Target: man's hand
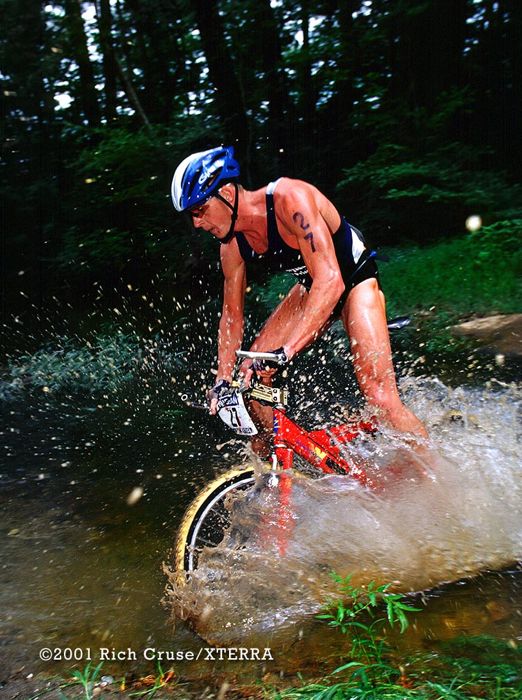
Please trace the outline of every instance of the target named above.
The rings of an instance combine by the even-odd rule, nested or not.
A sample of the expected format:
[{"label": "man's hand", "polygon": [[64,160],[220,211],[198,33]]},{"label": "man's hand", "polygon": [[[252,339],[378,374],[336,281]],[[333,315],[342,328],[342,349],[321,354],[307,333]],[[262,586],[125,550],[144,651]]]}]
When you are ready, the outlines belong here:
[{"label": "man's hand", "polygon": [[218,401],[221,396],[229,391],[230,387],[230,382],[222,379],[217,382],[207,393],[206,397],[209,405],[209,410],[212,415],[215,415],[217,412],[217,407]]}]

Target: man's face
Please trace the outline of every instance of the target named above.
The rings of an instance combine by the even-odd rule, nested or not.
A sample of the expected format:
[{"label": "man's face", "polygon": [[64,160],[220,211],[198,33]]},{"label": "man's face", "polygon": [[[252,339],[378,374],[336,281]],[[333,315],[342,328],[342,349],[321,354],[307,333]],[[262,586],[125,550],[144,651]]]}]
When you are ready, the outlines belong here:
[{"label": "man's face", "polygon": [[230,210],[225,203],[213,196],[201,204],[188,210],[195,228],[200,228],[210,233],[219,239],[224,238],[228,233],[230,226],[231,215]]}]

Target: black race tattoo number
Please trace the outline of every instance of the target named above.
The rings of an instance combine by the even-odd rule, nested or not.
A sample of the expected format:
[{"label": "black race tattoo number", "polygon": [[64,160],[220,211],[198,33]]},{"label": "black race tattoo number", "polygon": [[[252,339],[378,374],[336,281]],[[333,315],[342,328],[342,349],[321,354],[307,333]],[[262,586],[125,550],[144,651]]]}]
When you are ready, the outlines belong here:
[{"label": "black race tattoo number", "polygon": [[310,229],[310,224],[305,221],[304,215],[300,212],[295,212],[292,217],[294,222],[298,224],[303,231],[307,231],[304,239],[310,242],[311,249],[313,253],[316,251],[313,238],[314,238],[313,232],[308,230]]}]

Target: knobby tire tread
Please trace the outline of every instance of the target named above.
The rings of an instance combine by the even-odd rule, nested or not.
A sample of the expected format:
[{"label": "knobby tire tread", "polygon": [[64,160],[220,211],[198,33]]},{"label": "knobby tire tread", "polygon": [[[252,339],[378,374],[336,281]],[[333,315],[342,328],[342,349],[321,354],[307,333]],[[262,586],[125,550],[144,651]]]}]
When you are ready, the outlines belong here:
[{"label": "knobby tire tread", "polygon": [[240,469],[236,469],[230,470],[217,477],[207,484],[190,504],[184,514],[177,531],[174,548],[174,567],[177,572],[184,572],[188,573],[185,567],[185,559],[187,543],[191,534],[192,527],[209,500],[227,487],[231,481],[238,479],[242,476],[254,476],[255,473],[253,467],[247,467]]}]

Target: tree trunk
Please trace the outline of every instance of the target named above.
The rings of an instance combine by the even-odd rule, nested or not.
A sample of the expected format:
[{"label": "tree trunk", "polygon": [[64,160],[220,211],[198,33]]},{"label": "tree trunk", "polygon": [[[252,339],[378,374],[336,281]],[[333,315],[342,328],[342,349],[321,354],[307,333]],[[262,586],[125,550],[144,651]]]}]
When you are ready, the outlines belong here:
[{"label": "tree trunk", "polygon": [[269,105],[268,132],[269,148],[280,168],[286,169],[289,155],[288,128],[291,109],[287,82],[283,64],[279,31],[277,20],[269,0],[258,0],[253,7],[253,13],[260,36],[259,47],[261,53],[264,78],[267,88],[267,94]]},{"label": "tree trunk", "polygon": [[65,0],[66,18],[73,57],[79,67],[80,83],[80,93],[83,112],[90,126],[98,126],[100,122],[100,111],[97,99],[97,92],[95,86],[95,79],[93,67],[89,57],[86,34],[81,13],[81,0]]},{"label": "tree trunk", "polygon": [[125,62],[119,55],[111,36],[111,41],[105,43],[105,49],[108,54],[108,58],[121,85],[127,99],[128,104],[135,111],[137,119],[140,123],[148,129],[151,129],[151,122],[149,118],[148,113],[144,107],[134,83],[124,64],[132,65],[133,55],[128,51],[127,40],[130,33],[130,26],[126,21],[123,9],[119,1],[116,5],[116,21],[119,34],[121,38],[121,49]]},{"label": "tree trunk", "polygon": [[132,81],[116,55],[114,53],[114,57],[118,74],[129,102],[136,112],[140,120],[145,127],[150,130],[151,128],[151,124],[144,110],[133,84]]},{"label": "tree trunk", "polygon": [[507,114],[503,131],[506,135],[507,147],[507,156],[512,166],[513,172],[519,175],[522,158],[522,50],[522,3],[518,0],[505,0],[500,6],[504,4],[509,14],[507,26],[506,47],[510,69],[510,75],[507,102]]},{"label": "tree trunk", "polygon": [[142,86],[140,93],[140,99],[145,110],[154,121],[163,122],[168,121],[172,110],[173,98],[178,88],[177,81],[183,76],[184,59],[177,42],[181,24],[174,19],[181,16],[181,11],[176,0],[159,0],[155,3],[145,3],[138,0],[125,0],[125,4],[131,14],[136,30],[136,40],[138,44],[141,63],[140,67],[143,73]]},{"label": "tree trunk", "polygon": [[224,29],[222,20],[219,14],[216,0],[195,0],[194,5],[196,19],[209,70],[210,80],[216,88],[216,95],[215,99],[217,110],[223,124],[224,136],[227,142],[236,146],[239,159],[248,166],[249,144],[249,126],[239,83],[228,47],[225,42],[226,33]]},{"label": "tree trunk", "polygon": [[310,152],[314,141],[313,137],[314,133],[315,115],[315,98],[312,71],[312,64],[310,52],[310,9],[308,0],[302,0],[301,4],[300,19],[300,24],[303,37],[303,43],[301,49],[300,89],[299,112],[301,123],[301,132],[302,146],[306,161],[313,157]]},{"label": "tree trunk", "polygon": [[97,12],[100,41],[103,57],[104,86],[105,98],[105,116],[108,122],[112,121],[116,118],[117,96],[116,98],[117,67],[114,55],[112,36],[112,17],[110,5],[110,0],[99,0],[97,7]]},{"label": "tree trunk", "polygon": [[354,81],[356,77],[362,78],[362,66],[358,76],[357,68],[361,64],[354,29],[354,20],[352,15],[360,6],[359,0],[337,0],[332,10],[331,25],[336,20],[338,24],[338,44],[331,45],[336,49],[336,77],[333,93],[324,109],[320,112],[320,139],[329,146],[326,154],[328,167],[323,169],[325,175],[324,180],[328,187],[334,188],[342,168],[352,165],[365,152],[362,147],[363,138],[357,140],[358,148],[348,147],[353,141],[354,130],[352,117],[355,97]]},{"label": "tree trunk", "polygon": [[432,109],[441,93],[455,87],[461,87],[463,83],[462,63],[468,6],[466,0],[418,0],[414,6],[409,3],[397,5],[395,12],[395,32],[391,39],[394,46],[395,63],[392,67],[392,92],[394,97],[405,98],[411,107]]}]

